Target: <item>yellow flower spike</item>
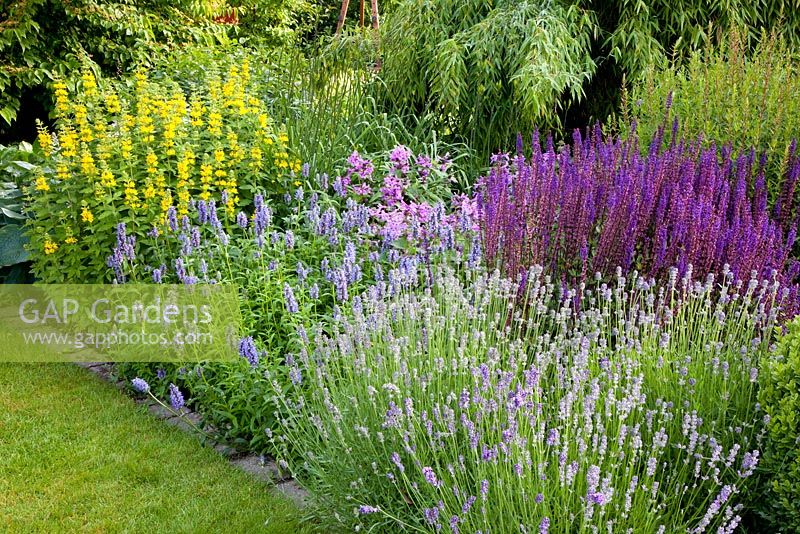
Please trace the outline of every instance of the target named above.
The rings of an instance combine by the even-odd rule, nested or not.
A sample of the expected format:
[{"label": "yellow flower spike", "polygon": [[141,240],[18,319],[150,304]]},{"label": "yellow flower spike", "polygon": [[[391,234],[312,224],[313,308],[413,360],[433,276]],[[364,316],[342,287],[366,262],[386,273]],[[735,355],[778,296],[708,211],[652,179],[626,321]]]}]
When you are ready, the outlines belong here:
[{"label": "yellow flower spike", "polygon": [[77,243],[78,240],[75,237],[71,236],[65,239],[65,241],[66,244],[73,244]]},{"label": "yellow flower spike", "polygon": [[76,133],[71,128],[67,128],[59,138],[60,144],[62,148],[62,154],[67,158],[71,158],[77,156],[77,145],[78,139]]},{"label": "yellow flower spike", "polygon": [[166,194],[161,197],[160,206],[163,213],[166,213],[172,205],[172,199],[171,194],[167,190]]},{"label": "yellow flower spike", "polygon": [[215,135],[221,135],[222,131],[221,129],[222,123],[222,118],[221,114],[216,112],[209,113],[208,124],[209,132]]},{"label": "yellow flower spike", "polygon": [[45,192],[50,190],[50,187],[46,179],[42,174],[36,178],[35,183],[35,190]]},{"label": "yellow flower spike", "polygon": [[241,76],[242,80],[246,83],[250,81],[250,67],[248,59],[244,59],[241,66]]},{"label": "yellow flower spike", "polygon": [[46,255],[50,255],[54,253],[58,250],[58,245],[49,239],[46,239],[43,248],[44,252]]},{"label": "yellow flower spike", "polygon": [[195,97],[194,96],[191,102],[189,115],[190,117],[190,124],[193,126],[198,127],[203,125],[203,117],[206,111],[206,109],[202,102]]},{"label": "yellow flower spike", "polygon": [[60,164],[57,167],[56,177],[57,175],[58,180],[63,181],[69,179],[70,175],[68,167],[64,164]]},{"label": "yellow flower spike", "polygon": [[215,150],[214,154],[214,158],[217,163],[221,163],[224,162],[225,158],[225,154],[224,150]]},{"label": "yellow flower spike", "polygon": [[147,85],[147,78],[142,70],[137,70],[136,74],[135,72],[136,88],[137,92],[143,92]]},{"label": "yellow flower spike", "polygon": [[107,170],[102,171],[100,184],[102,187],[109,188],[116,186],[116,181],[111,171]]},{"label": "yellow flower spike", "polygon": [[93,223],[94,219],[94,215],[92,213],[87,207],[83,207],[82,210],[81,215],[81,219],[85,222],[89,224]]},{"label": "yellow flower spike", "polygon": [[55,108],[58,115],[65,115],[69,110],[69,98],[66,84],[62,81],[58,81],[53,84],[53,88],[55,96]]},{"label": "yellow flower spike", "polygon": [[96,172],[96,168],[94,160],[90,152],[84,149],[81,156],[81,169],[84,174],[88,176],[93,176]]},{"label": "yellow flower spike", "polygon": [[150,174],[155,174],[157,171],[158,158],[153,151],[149,151],[146,157],[147,172]]},{"label": "yellow flower spike", "polygon": [[45,127],[41,123],[37,123],[37,128],[38,132],[37,139],[45,157],[49,157],[51,155],[53,147],[53,141],[52,137]]},{"label": "yellow flower spike", "polygon": [[97,95],[97,85],[96,80],[92,72],[88,70],[84,70],[81,77],[82,85],[84,92],[88,97],[93,97]]},{"label": "yellow flower spike", "polygon": [[139,201],[138,194],[134,180],[129,180],[125,182],[125,203],[130,209],[135,211],[141,205]]},{"label": "yellow flower spike", "polygon": [[149,200],[155,198],[156,194],[156,190],[152,183],[147,183],[144,192],[143,197],[144,195],[144,199]]},{"label": "yellow flower spike", "polygon": [[119,123],[121,132],[125,133],[129,132],[136,122],[136,120],[134,116],[128,113],[124,113]]},{"label": "yellow flower spike", "polygon": [[122,158],[126,160],[131,157],[133,147],[132,142],[129,138],[123,138],[120,145]]},{"label": "yellow flower spike", "polygon": [[105,103],[107,111],[112,114],[118,114],[121,110],[121,105],[120,100],[116,93],[110,91],[105,97]]}]

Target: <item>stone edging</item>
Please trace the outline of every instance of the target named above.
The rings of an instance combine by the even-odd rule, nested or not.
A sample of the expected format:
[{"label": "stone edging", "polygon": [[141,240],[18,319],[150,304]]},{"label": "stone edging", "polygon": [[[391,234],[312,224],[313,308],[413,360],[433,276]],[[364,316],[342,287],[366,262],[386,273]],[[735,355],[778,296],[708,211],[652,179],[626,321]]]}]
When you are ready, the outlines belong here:
[{"label": "stone edging", "polygon": [[[249,453],[242,453],[221,443],[209,444],[232,465],[259,480],[269,485],[270,490],[288,498],[301,508],[307,506],[310,501],[309,495],[294,479],[281,475],[280,470],[273,459]],[[136,404],[145,405],[152,415],[170,425],[177,427],[186,432],[196,433],[181,417],[176,416],[150,398],[134,398]],[[110,383],[122,391],[126,391],[127,382],[123,380],[117,380],[112,371],[112,364],[99,362],[76,362],[78,366],[90,371],[103,380]],[[201,420],[200,415],[183,407],[183,417],[198,425]]]}]

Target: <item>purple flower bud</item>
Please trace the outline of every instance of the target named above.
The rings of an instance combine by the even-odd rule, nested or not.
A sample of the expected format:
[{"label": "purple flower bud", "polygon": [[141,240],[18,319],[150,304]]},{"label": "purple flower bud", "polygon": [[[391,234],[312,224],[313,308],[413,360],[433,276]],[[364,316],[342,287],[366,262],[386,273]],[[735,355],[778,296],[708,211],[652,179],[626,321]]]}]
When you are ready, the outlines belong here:
[{"label": "purple flower bud", "polygon": [[172,382],[169,386],[170,403],[173,409],[177,411],[181,409],[184,405],[184,398],[178,387],[174,384]]},{"label": "purple flower bud", "polygon": [[252,367],[258,366],[259,361],[259,357],[257,349],[255,345],[254,340],[250,335],[241,339],[239,343],[239,353],[241,357],[245,358]]},{"label": "purple flower bud", "polygon": [[149,392],[150,388],[149,384],[144,380],[138,377],[132,379],[131,384],[133,389],[141,393],[145,393]]}]

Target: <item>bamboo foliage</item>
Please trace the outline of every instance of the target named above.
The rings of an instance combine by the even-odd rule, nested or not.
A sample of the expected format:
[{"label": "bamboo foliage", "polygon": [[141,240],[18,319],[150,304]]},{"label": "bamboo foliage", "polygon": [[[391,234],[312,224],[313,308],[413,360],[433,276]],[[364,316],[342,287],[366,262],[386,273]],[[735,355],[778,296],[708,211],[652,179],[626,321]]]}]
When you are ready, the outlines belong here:
[{"label": "bamboo foliage", "polygon": [[559,113],[569,102],[583,98],[582,84],[593,74],[595,66],[590,54],[592,40],[599,29],[591,13],[576,6],[566,7],[554,2],[463,0],[405,0],[391,13],[382,35],[383,63],[381,79],[386,89],[385,98],[389,107],[421,113],[434,112],[439,119],[441,129],[460,130],[461,135],[481,149],[497,149],[515,128],[527,129],[536,124],[559,125]]}]

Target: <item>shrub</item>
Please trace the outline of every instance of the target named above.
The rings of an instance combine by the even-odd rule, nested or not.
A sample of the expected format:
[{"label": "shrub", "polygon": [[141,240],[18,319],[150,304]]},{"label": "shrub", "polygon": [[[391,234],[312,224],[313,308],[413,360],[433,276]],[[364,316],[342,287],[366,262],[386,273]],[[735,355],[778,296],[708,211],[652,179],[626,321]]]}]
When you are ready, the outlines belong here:
[{"label": "shrub", "polygon": [[34,272],[43,282],[74,281],[100,282],[111,278],[112,271],[105,261],[115,242],[115,226],[125,222],[128,233],[142,237],[156,227],[164,227],[172,209],[178,218],[188,213],[192,199],[217,200],[224,208],[223,216],[233,224],[238,207],[251,204],[257,184],[275,197],[300,184],[295,174],[300,172],[300,162],[286,148],[287,137],[281,126],[273,122],[253,87],[248,62],[232,67],[224,77],[212,75],[187,93],[168,81],[155,82],[139,71],[130,87],[123,83],[99,85],[89,71],[85,71],[77,91],[71,94],[63,81],[56,85],[57,132],[40,131],[39,141],[55,174],[40,176],[30,187],[30,248]]},{"label": "shrub", "polygon": [[[598,128],[584,138],[576,130],[572,146],[556,151],[550,140],[544,149],[534,137],[532,158],[498,156],[489,175],[482,180],[478,197],[483,246],[488,264],[514,277],[535,264],[543,265],[564,281],[579,283],[596,271],[608,276],[619,266],[625,273],[634,270],[664,280],[674,265],[682,275],[692,267],[697,275],[730,270],[736,278],[745,278],[752,272],[763,278],[776,278],[791,295],[790,301],[797,304],[797,280],[800,264],[790,256],[796,235],[796,217],[791,186],[772,217],[767,209],[763,176],[758,174],[753,154],[736,157],[727,149],[703,148],[696,142],[674,140],[664,147],[659,136],[654,139],[646,156],[640,156],[635,136],[626,141],[613,137],[604,137]],[[792,163],[793,181],[800,171],[800,162],[795,158]],[[752,197],[747,194],[748,184],[754,184],[755,192]]]},{"label": "shrub", "polygon": [[633,78],[651,65],[665,63],[668,55],[681,56],[698,48],[731,27],[739,28],[755,34],[764,28],[784,33],[792,46],[800,45],[800,15],[788,2],[757,1],[759,2],[684,0],[678,1],[660,0],[644,3],[628,0],[598,4],[598,16],[606,33],[606,46],[615,62],[621,65]]},{"label": "shrub", "polygon": [[788,327],[788,333],[780,340],[776,358],[763,362],[762,386],[759,392],[759,400],[769,420],[764,457],[763,470],[767,476],[768,492],[762,500],[762,510],[777,531],[792,532],[800,530],[800,455],[798,447],[800,440],[800,393],[797,388],[800,383],[800,319],[796,319]]},{"label": "shrub", "polygon": [[787,151],[800,130],[800,107],[795,96],[800,93],[800,73],[791,52],[777,35],[763,36],[753,53],[748,55],[743,36],[734,31],[718,47],[708,46],[705,51],[695,52],[686,63],[675,63],[663,69],[649,68],[642,79],[636,83],[625,100],[626,124],[632,118],[642,139],[652,139],[665,122],[679,121],[684,135],[692,138],[703,137],[705,143],[730,144],[737,153],[754,149],[759,156],[766,154],[767,166],[765,175],[770,202],[775,202],[780,194],[786,170]]},{"label": "shrub", "polygon": [[590,13],[575,6],[565,7],[556,1],[543,5],[539,2],[441,0],[432,2],[409,0],[400,3],[385,24],[381,38],[382,58],[379,87],[385,87],[385,95],[380,96],[390,109],[401,115],[431,113],[439,119],[438,130],[447,129],[466,140],[482,154],[501,148],[516,131],[529,130],[535,125],[559,125],[559,113],[569,102],[583,96],[582,85],[593,73],[595,65],[590,54],[590,44],[597,27]]},{"label": "shrub", "polygon": [[259,194],[252,210],[237,212],[236,224],[226,225],[214,203],[197,202],[188,217],[172,220],[173,229],[136,239],[133,257],[117,249],[112,256],[118,280],[170,283],[235,283],[241,292],[242,330],[241,361],[231,364],[212,363],[193,368],[163,365],[160,375],[157,366],[127,365],[120,367],[125,376],[145,378],[161,396],[169,383],[180,384],[191,396],[191,401],[222,439],[237,446],[261,452],[273,452],[265,430],[277,429],[276,413],[271,403],[272,388],[264,373],[285,386],[292,382],[285,364],[299,348],[299,340],[313,324],[339,314],[350,299],[374,283],[383,284],[384,291],[394,292],[405,286],[425,283],[425,270],[431,263],[470,254],[471,203],[455,198],[455,212],[446,214],[443,201],[448,201],[448,164],[397,146],[383,163],[352,154],[344,172],[337,177],[318,176],[311,194],[300,188],[271,208]]},{"label": "shrub", "polygon": [[99,68],[109,74],[124,71],[142,61],[148,62],[165,50],[174,46],[193,42],[210,42],[224,37],[224,30],[209,24],[209,20],[196,13],[197,3],[193,0],[170,1],[164,0],[152,0],[145,2],[112,2],[101,0],[81,0],[66,2],[50,0],[5,1],[0,11],[3,21],[3,30],[0,34],[0,57],[3,65],[0,69],[0,117],[6,123],[11,123],[17,115],[23,98],[31,106],[30,96],[37,95],[47,101],[45,88],[57,76],[65,77],[80,68],[82,61],[89,55]]},{"label": "shrub", "polygon": [[664,532],[736,529],[759,454],[760,415],[754,405],[758,362],[767,352],[774,315],[762,313],[759,291],[776,295],[777,287],[757,280],[739,290],[731,278],[706,283],[674,277],[663,287],[643,278],[619,279],[611,287],[598,283],[579,313],[570,304],[572,298],[535,267],[529,273],[521,308],[518,283],[478,273],[465,285],[447,266],[434,269],[435,284],[426,292],[365,293],[332,326],[318,329],[315,337],[288,365],[294,382],[288,391],[278,379],[272,383],[284,417],[274,443],[286,452],[299,448],[299,457],[284,456],[333,523],[345,529],[475,532],[479,530],[561,532],[598,530]]}]

